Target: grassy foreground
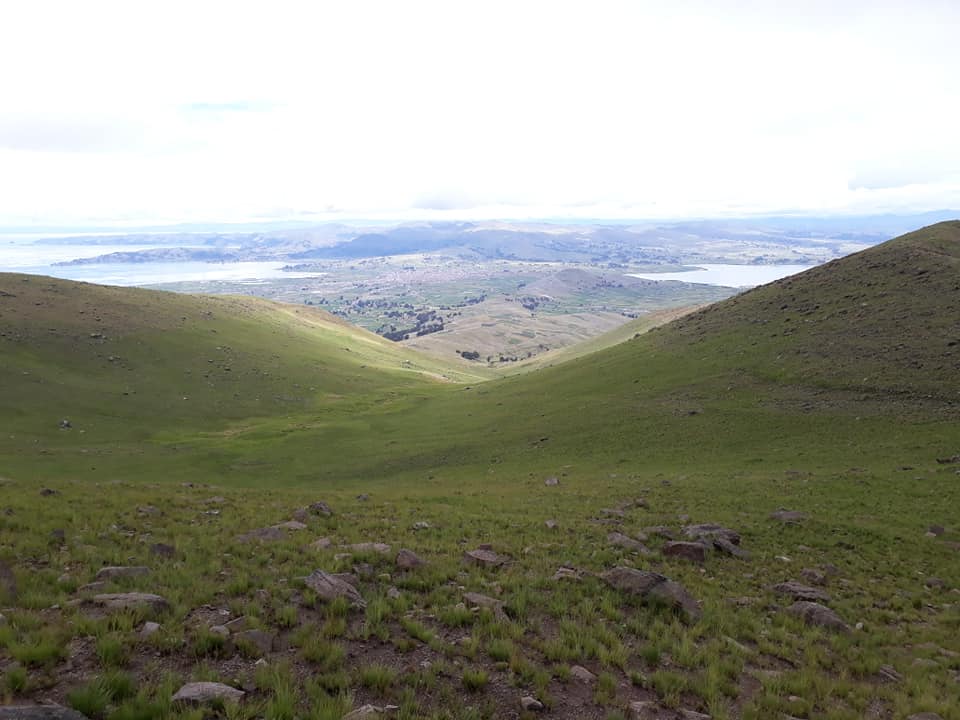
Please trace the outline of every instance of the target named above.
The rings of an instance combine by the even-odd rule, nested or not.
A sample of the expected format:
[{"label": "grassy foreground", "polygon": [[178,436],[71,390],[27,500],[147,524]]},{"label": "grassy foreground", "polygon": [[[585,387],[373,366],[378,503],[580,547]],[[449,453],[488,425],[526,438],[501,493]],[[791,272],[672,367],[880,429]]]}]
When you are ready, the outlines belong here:
[{"label": "grassy foreground", "polygon": [[[3,363],[0,427],[0,676],[2,701],[56,700],[95,718],[194,717],[339,718],[360,704],[398,705],[398,717],[675,718],[682,710],[722,718],[900,718],[927,710],[954,719],[960,666],[960,463],[950,461],[959,453],[960,225],[945,223],[791,279],[752,291],[609,349],[524,375],[482,384],[315,314],[320,331],[264,302],[167,296],[2,275]],[[596,575],[618,565],[658,571],[683,585],[702,605],[697,622],[608,586]],[[711,551],[701,563],[664,553],[666,538],[695,523],[717,523],[739,532],[749,560]],[[808,626],[786,609],[795,602],[772,587],[792,579],[823,593],[850,632]],[[239,704],[197,709],[170,701],[181,682],[218,680],[247,691]],[[302,579],[316,569],[352,574],[367,607],[320,602]],[[170,605],[159,612],[107,612],[82,601],[100,592],[158,592]],[[149,573],[82,590],[104,566],[147,566]],[[507,562],[497,568],[465,563],[463,553],[486,543]],[[408,570],[396,564],[400,548],[412,549],[426,564]],[[241,536],[294,518],[301,523],[254,539]],[[92,329],[78,311],[93,306],[107,330]],[[769,516],[781,506],[804,514],[786,524]],[[334,510],[330,517],[300,510],[322,499]],[[245,630],[210,630],[244,616]],[[522,710],[522,696],[535,697],[543,711]],[[144,638],[144,623],[154,619],[160,629]],[[39,297],[23,288],[49,282]]]}]

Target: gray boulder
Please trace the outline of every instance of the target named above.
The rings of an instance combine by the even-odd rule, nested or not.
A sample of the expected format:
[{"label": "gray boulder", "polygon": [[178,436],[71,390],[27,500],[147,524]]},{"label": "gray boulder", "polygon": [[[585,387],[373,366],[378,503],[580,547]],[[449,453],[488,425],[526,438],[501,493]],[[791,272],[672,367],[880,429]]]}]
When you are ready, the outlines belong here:
[{"label": "gray boulder", "polygon": [[0,720],[87,720],[86,716],[72,709],[56,704],[48,705],[25,705],[0,707]]},{"label": "gray boulder", "polygon": [[686,590],[683,586],[658,573],[623,567],[617,567],[600,574],[600,578],[619,591],[638,597],[650,603],[665,605],[676,611],[688,621],[697,621],[702,614],[697,602]]},{"label": "gray boulder", "polygon": [[340,597],[345,597],[353,608],[362,609],[366,608],[366,603],[356,588],[342,578],[318,569],[305,578],[304,583],[316,593],[318,597],[326,602],[330,602]]},{"label": "gray boulder", "polygon": [[816,602],[804,601],[799,601],[790,606],[787,611],[802,618],[807,625],[815,626],[838,632],[846,633],[851,630],[833,610]]},{"label": "gray boulder", "polygon": [[241,700],[246,692],[221,683],[211,682],[195,682],[183,685],[172,697],[173,703],[180,703],[198,705],[204,705],[219,701],[229,701],[236,702]]}]

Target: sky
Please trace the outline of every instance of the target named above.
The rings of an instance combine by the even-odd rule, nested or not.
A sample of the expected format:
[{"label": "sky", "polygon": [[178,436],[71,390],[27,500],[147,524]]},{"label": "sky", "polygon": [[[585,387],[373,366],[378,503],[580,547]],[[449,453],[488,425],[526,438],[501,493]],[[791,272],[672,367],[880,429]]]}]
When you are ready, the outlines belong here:
[{"label": "sky", "polygon": [[462,218],[623,218],[903,212],[960,207],[960,3],[955,0],[708,1],[500,0],[254,2],[35,0],[5,3],[0,13],[0,225],[140,224],[206,221]]}]

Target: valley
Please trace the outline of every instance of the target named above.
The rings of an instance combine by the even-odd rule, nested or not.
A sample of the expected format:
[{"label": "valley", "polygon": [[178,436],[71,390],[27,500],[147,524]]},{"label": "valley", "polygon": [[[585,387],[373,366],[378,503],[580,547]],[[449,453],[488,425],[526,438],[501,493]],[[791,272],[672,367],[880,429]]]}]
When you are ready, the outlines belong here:
[{"label": "valley", "polygon": [[[949,220],[732,297],[718,288],[625,278],[640,267],[582,267],[552,258],[487,260],[450,278],[441,247],[389,258],[358,256],[377,249],[376,237],[357,244],[354,258],[302,258],[319,277],[277,281],[255,298],[98,286],[23,274],[0,276],[0,703],[56,702],[95,720],[131,718],[478,718],[531,717],[660,720],[800,718],[958,718],[960,594],[960,222]],[[389,323],[410,337],[394,343],[372,332]],[[339,288],[335,263],[349,263],[358,275]]]}]

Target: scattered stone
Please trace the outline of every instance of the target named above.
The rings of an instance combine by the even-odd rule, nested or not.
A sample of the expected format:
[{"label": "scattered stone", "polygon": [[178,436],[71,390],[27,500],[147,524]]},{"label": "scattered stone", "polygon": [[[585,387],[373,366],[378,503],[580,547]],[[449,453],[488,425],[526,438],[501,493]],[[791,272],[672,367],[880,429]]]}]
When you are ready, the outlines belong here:
[{"label": "scattered stone", "polygon": [[556,476],[551,476],[546,478],[544,482],[545,486],[551,487],[558,486],[560,481]]},{"label": "scattered stone", "polygon": [[797,524],[806,519],[807,515],[804,512],[788,510],[781,508],[779,510],[770,514],[770,519],[776,520],[784,524]]},{"label": "scattered stone", "polygon": [[151,621],[147,621],[142,626],[139,634],[141,639],[145,639],[153,635],[161,629],[161,624]]},{"label": "scattered stone", "polygon": [[173,545],[162,543],[155,543],[150,545],[149,550],[152,555],[166,559],[172,559],[176,554],[176,550]]},{"label": "scattered stone", "polygon": [[917,658],[912,661],[911,666],[924,669],[934,669],[939,668],[939,663],[935,660],[927,658]]},{"label": "scattered stone", "polygon": [[86,716],[72,709],[56,704],[46,705],[28,705],[0,707],[0,720],[87,720]]},{"label": "scattered stone", "polygon": [[[272,651],[276,637],[275,633],[257,629],[253,629],[240,632],[234,634],[234,638],[241,643],[248,643],[257,649],[262,655],[266,655]],[[230,631],[225,627],[223,628],[229,633]]]},{"label": "scattered stone", "polygon": [[138,514],[144,516],[150,516],[162,514],[160,510],[154,506],[150,505],[145,505],[137,508]]},{"label": "scattered stone", "polygon": [[772,586],[772,590],[779,594],[791,597],[795,600],[810,601],[817,601],[830,602],[830,595],[822,590],[793,581],[788,581]]},{"label": "scattered stone", "polygon": [[906,720],[942,720],[941,716],[935,713],[929,712],[922,712],[907,716]]},{"label": "scattered stone", "polygon": [[253,530],[241,535],[237,536],[236,540],[241,543],[258,542],[271,542],[284,540],[286,536],[285,532],[277,526],[272,526]]},{"label": "scattered stone", "polygon": [[242,632],[251,628],[251,622],[247,616],[241,616],[225,623],[224,626],[230,633],[237,633]]},{"label": "scattered stone", "polygon": [[817,602],[799,601],[790,606],[787,611],[802,618],[807,625],[822,627],[826,629],[844,633],[850,632],[850,628],[833,610]]},{"label": "scattered stone", "polygon": [[701,543],[678,541],[668,541],[662,548],[663,555],[670,557],[676,557],[699,563],[704,563],[706,559],[706,546]]},{"label": "scattered stone", "polygon": [[328,537],[322,537],[309,544],[308,548],[315,551],[329,549],[332,545],[332,540]]},{"label": "scattered stone", "polygon": [[554,519],[548,519],[545,523],[546,528],[551,530],[558,529],[559,525],[558,521]]},{"label": "scattered stone", "polygon": [[584,667],[577,665],[570,667],[570,675],[576,680],[587,684],[591,684],[597,680],[597,676]]},{"label": "scattered stone", "polygon": [[40,496],[47,497],[59,494],[59,491],[49,488],[43,488],[40,492]]},{"label": "scattered stone", "polygon": [[552,579],[555,581],[567,579],[570,580],[581,580],[583,575],[582,571],[578,570],[578,569],[566,566],[561,566],[554,575]]},{"label": "scattered stone", "polygon": [[478,549],[465,552],[463,557],[464,561],[486,567],[492,568],[501,566],[506,563],[506,558],[499,555],[490,549],[484,549],[481,545]]},{"label": "scattered stone", "polygon": [[635,701],[630,703],[629,709],[631,720],[660,720],[661,715],[659,702],[651,701]]},{"label": "scattered stone", "polygon": [[927,588],[934,589],[943,589],[946,585],[945,581],[938,577],[930,576],[924,579],[924,584]]},{"label": "scattered stone", "polygon": [[492,610],[497,617],[501,619],[505,617],[503,602],[494,598],[477,593],[469,592],[464,594],[464,600],[472,606],[479,608],[486,608]]},{"label": "scattered stone", "polygon": [[386,709],[382,707],[367,704],[358,708],[343,716],[341,720],[363,720],[380,716],[386,714]]},{"label": "scattered stone", "polygon": [[81,586],[77,588],[77,592],[83,594],[98,593],[107,588],[111,584],[107,581],[96,581]]},{"label": "scattered stone", "polygon": [[600,578],[616,589],[655,603],[661,603],[679,612],[689,621],[697,621],[701,615],[699,605],[683,586],[658,573],[623,567],[617,567],[600,574]]},{"label": "scattered stone", "polygon": [[215,682],[195,682],[183,685],[172,697],[172,702],[199,705],[203,705],[218,701],[228,701],[239,702],[246,694],[242,691],[224,684]]},{"label": "scattered stone", "polygon": [[387,590],[386,595],[388,599],[395,600],[399,599],[402,595],[398,588],[392,586]]},{"label": "scattered stone", "polygon": [[800,575],[807,581],[814,585],[822,586],[827,584],[827,577],[825,573],[813,568],[805,568],[801,570]]},{"label": "scattered stone", "polygon": [[351,553],[336,553],[334,557],[335,562],[349,561],[353,557]]},{"label": "scattered stone", "polygon": [[880,677],[881,681],[898,683],[902,681],[903,679],[902,675],[891,665],[882,665],[878,671],[878,676]]},{"label": "scattered stone", "polygon": [[306,523],[310,518],[310,514],[307,508],[296,508],[291,514],[292,520],[302,523]]},{"label": "scattered stone", "polygon": [[630,537],[622,533],[616,531],[608,534],[607,539],[609,543],[615,546],[623,548],[632,552],[643,554],[650,554],[651,551],[640,541]]},{"label": "scattered stone", "polygon": [[413,524],[412,529],[416,531],[423,530],[431,528],[431,524],[426,521],[418,521]]},{"label": "scattered stone", "polygon": [[935,536],[942,536],[945,532],[945,528],[941,525],[931,525],[928,529],[928,533],[929,533]]},{"label": "scattered stone", "polygon": [[683,531],[686,536],[698,540],[708,540],[712,541],[718,538],[724,539],[737,546],[741,545],[741,537],[739,533],[731,529],[715,524],[698,524],[684,527]]},{"label": "scattered stone", "polygon": [[353,608],[364,609],[367,605],[355,587],[341,577],[327,573],[322,570],[316,570],[303,580],[307,586],[315,592],[320,599],[329,603],[339,597],[345,597]]},{"label": "scattered stone", "polygon": [[679,710],[679,720],[712,720],[710,715],[690,710],[683,709]]},{"label": "scattered stone", "polygon": [[290,520],[285,522],[277,524],[271,527],[281,530],[298,531],[306,530],[308,526],[303,522],[295,520]]},{"label": "scattered stone", "polygon": [[382,554],[389,554],[391,551],[391,546],[387,544],[378,542],[365,542],[342,546],[348,551],[357,553],[370,552],[376,552]]},{"label": "scattered stone", "polygon": [[520,698],[520,704],[524,711],[531,712],[539,712],[544,710],[544,705],[534,697],[530,696],[524,696]]},{"label": "scattered stone", "polygon": [[208,499],[207,502],[209,504],[224,504],[227,499],[222,496],[215,496]]},{"label": "scattered stone", "polygon": [[95,581],[111,581],[120,578],[139,577],[144,576],[150,573],[149,568],[144,566],[108,566],[100,569],[95,576]]},{"label": "scattered stone", "polygon": [[65,529],[53,529],[50,534],[50,538],[51,542],[61,545],[65,543]]},{"label": "scattered stone", "polygon": [[742,560],[746,560],[750,558],[750,553],[732,542],[728,539],[723,537],[717,537],[713,539],[713,547],[724,554],[732,556]]},{"label": "scattered stone", "polygon": [[230,630],[224,625],[214,625],[209,628],[209,632],[214,635],[216,635],[225,639],[229,638],[231,634]]},{"label": "scattered stone", "polygon": [[663,538],[667,540],[674,540],[676,536],[672,529],[667,526],[653,526],[651,527],[642,528],[644,533],[650,535],[655,535]]},{"label": "scattered stone", "polygon": [[309,511],[316,515],[327,517],[331,517],[334,513],[327,503],[322,501],[317,501],[308,506]]},{"label": "scattered stone", "polygon": [[425,561],[412,551],[407,549],[401,549],[398,553],[395,561],[398,568],[402,570],[411,570],[424,565]]},{"label": "scattered stone", "polygon": [[621,509],[605,508],[600,508],[600,515],[609,517],[624,518],[626,513]]},{"label": "scattered stone", "polygon": [[367,494],[361,494],[356,497],[357,501],[365,502],[369,500],[369,495]]},{"label": "scattered stone", "polygon": [[170,604],[163,596],[147,593],[131,592],[125,593],[99,594],[92,597],[91,602],[107,609],[112,610],[147,609],[157,613],[167,612],[170,608]]}]

